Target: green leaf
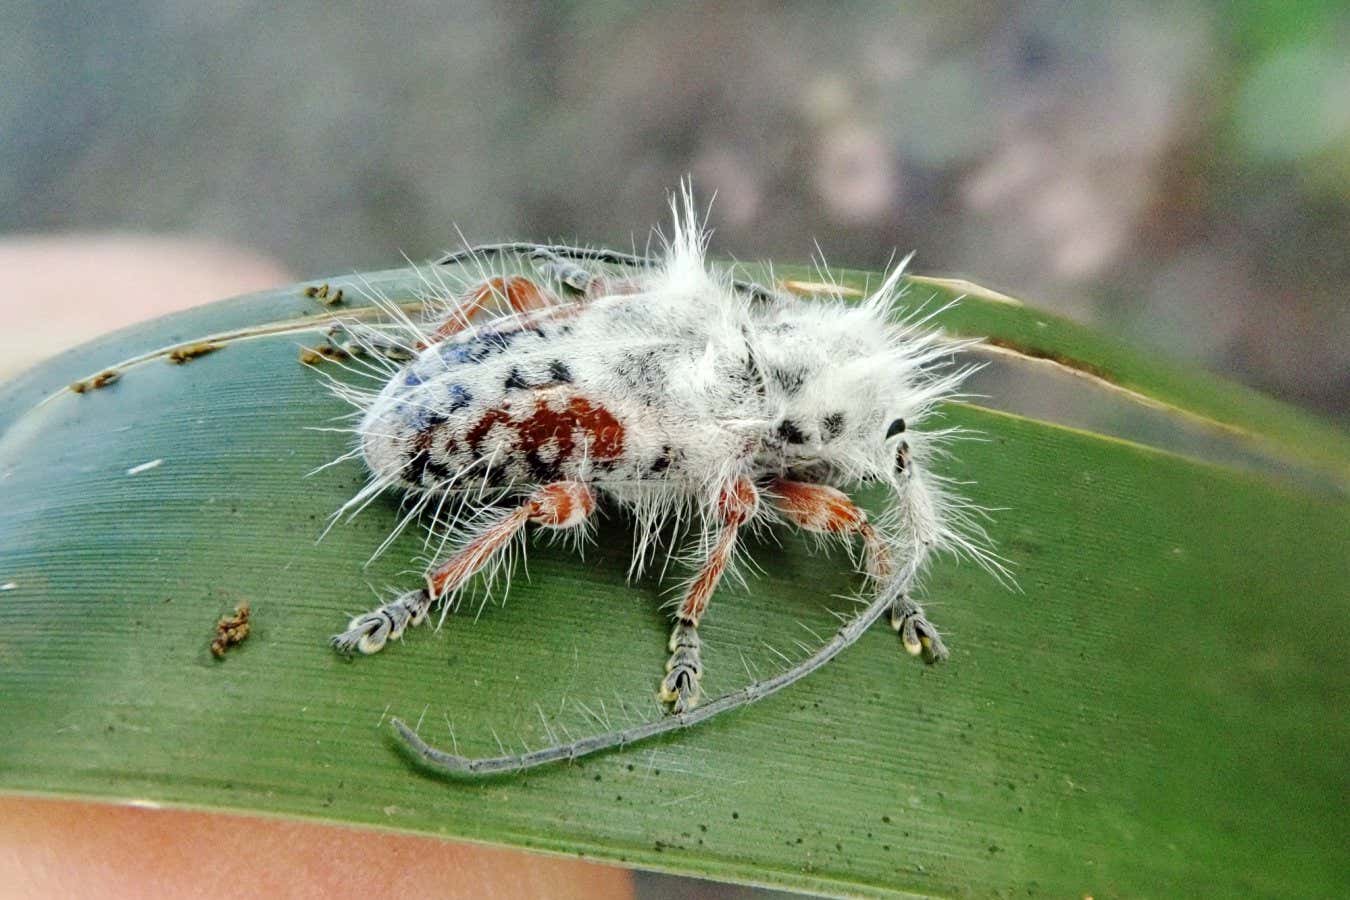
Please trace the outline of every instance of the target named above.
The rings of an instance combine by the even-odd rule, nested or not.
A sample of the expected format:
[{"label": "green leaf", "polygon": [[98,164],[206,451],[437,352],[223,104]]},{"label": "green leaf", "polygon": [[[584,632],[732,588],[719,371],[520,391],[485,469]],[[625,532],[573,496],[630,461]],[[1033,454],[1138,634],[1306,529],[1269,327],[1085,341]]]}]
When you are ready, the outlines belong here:
[{"label": "green leaf", "polygon": [[[395,500],[381,501],[315,543],[326,519],[364,480],[358,461],[305,475],[347,449],[342,434],[317,430],[345,411],[296,355],[328,325],[327,314],[298,286],[217,304],[126,330],[57,358],[0,391],[0,790],[258,812],[369,825],[568,853],[699,875],[831,892],[1018,893],[1111,895],[1225,893],[1336,896],[1350,892],[1343,856],[1347,750],[1345,641],[1350,583],[1347,437],[1297,412],[1013,302],[972,297],[940,317],[950,329],[1089,373],[1089,390],[1118,391],[1329,477],[1322,488],[973,406],[951,406],[947,415],[987,437],[961,445],[947,469],[978,503],[1000,510],[990,531],[1021,585],[1011,592],[972,565],[939,564],[925,585],[928,610],[949,635],[952,661],[930,670],[912,662],[889,630],[876,629],[820,673],[764,702],[663,740],[486,782],[444,780],[416,769],[396,750],[387,720],[401,716],[435,744],[481,754],[533,746],[659,712],[652,697],[666,654],[662,588],[653,576],[628,584],[629,523],[610,514],[585,556],[537,543],[506,604],[450,617],[442,630],[418,629],[376,657],[342,661],[326,638],[372,602],[370,586],[414,585],[423,539],[411,529],[367,569],[362,565],[398,519]],[[704,629],[709,693],[728,691],[819,644],[858,587],[847,560],[789,535],[752,548],[764,574],[721,591]],[[361,315],[363,284],[412,304],[421,290],[408,269],[329,281]],[[216,621],[245,599],[252,606],[252,635],[219,660],[208,650]],[[210,337],[223,348],[179,366],[165,362],[168,348]],[[116,365],[118,382],[77,395],[64,387]],[[964,290],[916,279],[915,302]]]}]

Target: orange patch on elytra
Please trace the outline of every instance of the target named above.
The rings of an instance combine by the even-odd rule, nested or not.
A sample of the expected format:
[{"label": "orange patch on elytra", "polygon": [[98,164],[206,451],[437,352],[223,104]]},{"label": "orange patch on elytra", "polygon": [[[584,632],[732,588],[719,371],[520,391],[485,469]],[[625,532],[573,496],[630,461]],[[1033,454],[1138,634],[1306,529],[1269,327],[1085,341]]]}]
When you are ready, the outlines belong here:
[{"label": "orange patch on elytra", "polygon": [[626,429],[608,409],[580,396],[569,396],[559,410],[549,403],[552,398],[536,397],[531,413],[523,419],[514,418],[508,409],[500,406],[488,410],[466,433],[466,442],[475,453],[482,453],[482,443],[492,429],[500,425],[515,433],[508,449],[524,452],[539,451],[550,441],[555,443],[558,461],[571,457],[576,448],[579,434],[585,444],[587,456],[595,460],[615,460],[623,453]]}]

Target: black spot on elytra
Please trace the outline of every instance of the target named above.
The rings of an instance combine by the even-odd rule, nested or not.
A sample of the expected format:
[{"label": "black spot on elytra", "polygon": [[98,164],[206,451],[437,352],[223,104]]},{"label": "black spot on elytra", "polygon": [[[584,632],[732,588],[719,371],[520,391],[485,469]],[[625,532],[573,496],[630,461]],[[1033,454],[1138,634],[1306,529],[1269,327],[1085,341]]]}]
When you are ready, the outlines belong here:
[{"label": "black spot on elytra", "polygon": [[736,386],[737,392],[746,391],[752,392],[759,396],[764,396],[765,390],[765,384],[754,357],[750,355],[744,367],[732,370],[728,377]]},{"label": "black spot on elytra", "polygon": [[806,371],[803,367],[794,369],[774,369],[770,371],[770,376],[775,384],[785,393],[791,396],[799,393],[805,383],[806,377]]},{"label": "black spot on elytra", "polygon": [[449,388],[448,395],[450,402],[448,409],[448,413],[455,413],[460,411],[472,403],[473,397],[471,393],[461,384],[454,384]]},{"label": "black spot on elytra", "polygon": [[843,433],[845,421],[844,416],[841,412],[835,412],[826,415],[822,421],[822,432],[825,440],[832,440],[839,437]]},{"label": "black spot on elytra", "polygon": [[[433,460],[428,460],[422,472],[423,483],[428,483],[433,484],[445,481],[449,479],[451,475],[450,469],[440,462]],[[430,482],[424,481],[428,475],[432,478]]]},{"label": "black spot on elytra", "polygon": [[572,383],[574,379],[570,368],[561,360],[552,360],[549,364],[549,374],[554,383]]},{"label": "black spot on elytra", "polygon": [[785,420],[778,426],[777,433],[780,439],[789,444],[802,444],[806,442],[806,437],[797,424],[791,420]]},{"label": "black spot on elytra", "polygon": [[507,465],[493,465],[486,468],[477,470],[477,478],[480,483],[490,488],[501,487],[511,484],[514,480]]},{"label": "black spot on elytra", "polygon": [[743,326],[741,330],[746,342],[746,361],[744,369],[739,375],[741,381],[756,392],[760,396],[764,396],[766,389],[763,376],[753,349],[749,341],[749,333],[747,328]]},{"label": "black spot on elytra", "polygon": [[530,450],[526,455],[526,462],[532,478],[541,482],[551,482],[559,480],[561,473],[561,459],[554,453],[555,458],[551,460],[546,459],[536,450]]},{"label": "black spot on elytra", "polygon": [[422,484],[431,460],[430,451],[426,449],[422,449],[415,452],[408,460],[404,468],[403,478],[407,482],[413,484]]},{"label": "black spot on elytra", "polygon": [[620,355],[613,368],[614,374],[620,378],[634,400],[648,406],[660,406],[665,388],[667,371],[661,351],[650,349],[641,352],[627,351]]},{"label": "black spot on elytra", "polygon": [[547,373],[541,373],[532,377],[528,377],[516,366],[512,367],[504,381],[504,387],[508,390],[532,390],[558,384],[571,383],[575,380],[569,367],[561,360],[554,359],[547,364]]},{"label": "black spot on elytra", "polygon": [[441,342],[439,352],[442,358],[446,363],[476,364],[509,348],[520,335],[522,331],[494,331],[490,330],[481,332],[466,340]]},{"label": "black spot on elytra", "polygon": [[659,474],[664,472],[670,468],[676,457],[682,455],[669,444],[663,446],[659,455],[650,465],[650,471],[654,474]]},{"label": "black spot on elytra", "polygon": [[437,429],[448,421],[444,415],[432,413],[426,415],[419,429],[410,444],[411,453],[404,467],[404,480],[413,484],[426,484],[428,474],[436,481],[447,479],[450,474],[446,467],[432,458],[432,445]]}]

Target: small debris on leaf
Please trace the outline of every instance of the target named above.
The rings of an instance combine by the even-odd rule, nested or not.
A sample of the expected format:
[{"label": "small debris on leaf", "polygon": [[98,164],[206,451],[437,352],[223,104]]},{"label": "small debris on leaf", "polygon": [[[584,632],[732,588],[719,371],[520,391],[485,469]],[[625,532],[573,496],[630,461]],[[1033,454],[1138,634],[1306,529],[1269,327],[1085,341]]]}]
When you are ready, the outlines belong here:
[{"label": "small debris on leaf", "polygon": [[230,648],[243,642],[250,635],[250,626],[251,606],[246,600],[236,605],[234,613],[220,618],[216,625],[216,634],[210,645],[211,652],[217,658],[223,658]]},{"label": "small debris on leaf", "polygon": [[120,377],[120,372],[114,369],[108,369],[90,378],[72,383],[69,388],[73,393],[81,394],[91,390],[101,389],[116,382]]},{"label": "small debris on leaf", "polygon": [[161,457],[129,468],[128,467],[125,474],[130,476],[139,474],[146,471],[159,467],[164,461]]},{"label": "small debris on leaf", "polygon": [[326,305],[330,306],[338,304],[342,302],[344,294],[343,289],[330,290],[329,284],[324,283],[320,285],[307,287],[304,292],[305,296],[312,298]]},{"label": "small debris on leaf", "polygon": [[302,347],[299,354],[299,362],[304,365],[315,365],[325,360],[342,361],[350,358],[351,354],[343,348],[333,344],[325,344],[315,347]]},{"label": "small debris on leaf", "polygon": [[177,347],[169,353],[167,358],[169,362],[180,365],[198,357],[203,356],[220,349],[225,345],[208,341],[204,341]]}]

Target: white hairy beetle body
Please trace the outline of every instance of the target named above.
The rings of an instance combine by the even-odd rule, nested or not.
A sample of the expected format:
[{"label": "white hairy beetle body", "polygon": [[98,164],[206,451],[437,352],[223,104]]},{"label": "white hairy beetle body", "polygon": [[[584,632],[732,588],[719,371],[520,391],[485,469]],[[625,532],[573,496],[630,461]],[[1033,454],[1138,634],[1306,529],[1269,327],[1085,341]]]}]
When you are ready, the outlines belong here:
[{"label": "white hairy beetle body", "polygon": [[[427,348],[407,368],[404,377],[390,382],[361,425],[365,459],[373,472],[397,478],[405,488],[431,490],[455,472],[475,466],[480,480],[494,487],[544,484],[566,478],[602,485],[647,482],[681,492],[744,451],[745,435],[733,423],[763,416],[763,405],[746,376],[748,348],[738,320],[750,321],[746,309],[717,309],[718,296],[692,294],[679,300],[660,290],[598,299],[565,318],[524,323],[515,314],[498,318]],[[429,421],[440,424],[432,445],[409,454]]]},{"label": "white hairy beetle body", "polygon": [[[934,449],[952,430],[924,428],[938,402],[951,396],[967,371],[935,371],[959,347],[914,319],[895,321],[899,268],[866,300],[853,306],[834,298],[805,299],[737,282],[706,267],[703,240],[687,190],[664,256],[656,261],[565,248],[512,245],[484,248],[523,255],[549,282],[543,287],[521,276],[490,278],[458,295],[441,322],[411,329],[393,348],[403,359],[376,395],[356,398],[364,413],[356,435],[373,479],[353,503],[391,485],[419,498],[417,508],[455,498],[458,550],[427,574],[427,585],[354,620],[333,642],[341,651],[375,652],[496,563],[528,524],[558,530],[582,529],[600,497],[629,508],[638,523],[634,569],[640,569],[654,533],[673,516],[693,523],[700,533],[698,560],[679,604],[661,696],[673,706],[670,718],[523,756],[469,760],[429,748],[400,722],[399,730],[428,762],[453,771],[493,772],[569,757],[685,725],[778,689],[824,663],[888,608],[908,650],[934,661],[946,657],[945,645],[908,593],[932,550],[952,547],[996,567],[967,506],[926,467]],[[865,574],[876,596],[871,606],[806,663],[695,710],[702,670],[696,626],[736,550],[739,529],[761,520],[783,521],[809,531],[862,542]],[[874,523],[842,491],[863,481],[888,484],[896,499],[891,511]],[[386,337],[356,337],[369,350],[390,349]],[[495,305],[512,311],[472,322]],[[627,264],[601,272],[594,262]],[[482,250],[454,257],[482,260]]]}]

